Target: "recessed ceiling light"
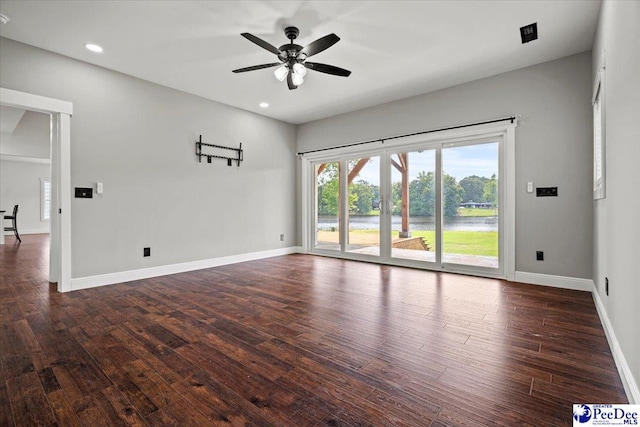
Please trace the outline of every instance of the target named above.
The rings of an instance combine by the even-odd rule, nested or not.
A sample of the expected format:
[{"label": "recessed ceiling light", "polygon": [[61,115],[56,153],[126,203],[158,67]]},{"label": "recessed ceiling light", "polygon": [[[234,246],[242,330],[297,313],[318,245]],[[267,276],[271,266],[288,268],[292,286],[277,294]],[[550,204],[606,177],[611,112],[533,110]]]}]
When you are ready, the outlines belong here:
[{"label": "recessed ceiling light", "polygon": [[262,108],[267,108],[269,107],[269,103],[265,102],[262,102],[258,105]]},{"label": "recessed ceiling light", "polygon": [[103,48],[101,46],[91,43],[86,43],[85,46],[87,49],[93,52],[99,53],[103,52]]},{"label": "recessed ceiling light", "polygon": [[10,20],[6,15],[0,14],[0,24],[7,24],[9,21]]}]

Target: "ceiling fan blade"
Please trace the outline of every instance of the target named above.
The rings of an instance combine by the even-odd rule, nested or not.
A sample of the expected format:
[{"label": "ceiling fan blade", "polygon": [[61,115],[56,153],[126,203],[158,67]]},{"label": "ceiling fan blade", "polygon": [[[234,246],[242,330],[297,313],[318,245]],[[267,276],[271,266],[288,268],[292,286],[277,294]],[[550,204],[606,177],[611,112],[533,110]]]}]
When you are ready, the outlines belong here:
[{"label": "ceiling fan blade", "polygon": [[345,69],[330,65],[326,64],[311,62],[304,62],[304,64],[308,69],[320,72],[338,76],[348,77],[351,73],[351,71]]},{"label": "ceiling fan blade", "polygon": [[287,83],[290,91],[291,90],[297,89],[297,86],[293,84],[292,75],[292,74],[290,71],[287,76]]},{"label": "ceiling fan blade", "polygon": [[237,73],[252,71],[267,68],[273,67],[279,65],[281,65],[281,63],[270,63],[268,64],[264,64],[252,66],[234,70],[232,70],[232,72]]},{"label": "ceiling fan blade", "polygon": [[298,54],[304,54],[308,57],[312,56],[325,50],[333,45],[341,39],[338,36],[332,33],[317,40],[309,44],[302,49]]},{"label": "ceiling fan blade", "polygon": [[250,41],[263,48],[277,55],[281,55],[281,51],[269,43],[249,33],[241,33],[241,35]]}]

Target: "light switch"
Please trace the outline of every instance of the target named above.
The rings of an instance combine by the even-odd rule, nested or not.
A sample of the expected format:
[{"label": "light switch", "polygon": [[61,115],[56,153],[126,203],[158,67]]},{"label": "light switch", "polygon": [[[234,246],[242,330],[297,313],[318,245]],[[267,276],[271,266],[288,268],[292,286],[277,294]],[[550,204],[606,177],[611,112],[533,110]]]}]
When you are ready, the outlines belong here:
[{"label": "light switch", "polygon": [[96,193],[98,194],[102,194],[103,192],[103,183],[100,183],[100,182],[96,184]]},{"label": "light switch", "polygon": [[533,182],[527,182],[527,193],[533,193]]}]

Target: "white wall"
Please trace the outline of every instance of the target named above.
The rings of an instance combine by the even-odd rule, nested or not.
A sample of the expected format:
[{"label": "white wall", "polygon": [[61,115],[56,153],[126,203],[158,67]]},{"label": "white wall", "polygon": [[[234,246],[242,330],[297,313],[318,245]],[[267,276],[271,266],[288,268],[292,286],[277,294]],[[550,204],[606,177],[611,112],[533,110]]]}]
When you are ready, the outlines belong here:
[{"label": "white wall", "polygon": [[[295,126],[287,124],[65,57],[6,39],[1,39],[0,86],[72,102],[74,109],[71,125],[71,178],[73,187],[92,187],[97,182],[104,183],[104,194],[92,199],[72,199],[72,277],[77,278],[282,248],[295,245]],[[208,143],[237,147],[242,141],[246,160],[239,166],[228,167],[224,161],[198,163],[195,154],[195,142],[200,133]],[[151,247],[151,257],[143,258],[143,247]],[[279,238],[281,233],[286,234],[284,243]]]},{"label": "white wall", "polygon": [[[5,215],[11,215],[15,204],[19,204],[19,210],[17,220],[19,234],[49,233],[49,221],[41,221],[40,208],[41,210],[40,178],[50,178],[50,164],[19,161],[0,160],[0,206],[7,211]],[[11,221],[5,220],[2,226],[11,226]],[[13,231],[7,231],[4,235],[13,235]]]},{"label": "white wall", "polygon": [[26,111],[22,118],[12,133],[4,133],[0,134],[0,155],[22,156],[45,159],[50,159],[50,116],[47,114],[29,111]]},{"label": "white wall", "polygon": [[[606,125],[606,198],[594,202],[594,232],[595,236],[593,276],[597,292],[635,381],[635,392],[640,388],[640,201],[638,194],[640,182],[640,1],[604,1],[593,50],[593,81],[605,60],[605,81],[604,106]],[[604,291],[605,277],[609,277],[609,296]],[[640,403],[640,395],[636,395],[636,403]]]},{"label": "white wall", "polygon": [[[48,164],[50,157],[50,116],[46,114],[27,111],[15,128],[12,133],[0,133],[0,206],[10,215],[15,204],[19,204],[18,221],[19,234],[49,233],[49,221],[41,221],[41,197],[40,178],[50,179],[50,164]],[[3,226],[9,226],[10,222],[6,220]],[[6,232],[5,235],[13,235],[13,232]]]},{"label": "white wall", "polygon": [[[298,128],[298,151],[303,151],[402,134],[522,114],[522,119],[516,131],[516,271],[590,279],[592,274],[592,198],[591,194],[592,158],[592,116],[590,104],[591,82],[591,55],[587,52],[438,91],[302,125]],[[539,198],[525,192],[527,181],[533,181],[536,186],[558,186],[558,198]],[[535,255],[537,250],[545,251],[544,262],[536,261]]]}]

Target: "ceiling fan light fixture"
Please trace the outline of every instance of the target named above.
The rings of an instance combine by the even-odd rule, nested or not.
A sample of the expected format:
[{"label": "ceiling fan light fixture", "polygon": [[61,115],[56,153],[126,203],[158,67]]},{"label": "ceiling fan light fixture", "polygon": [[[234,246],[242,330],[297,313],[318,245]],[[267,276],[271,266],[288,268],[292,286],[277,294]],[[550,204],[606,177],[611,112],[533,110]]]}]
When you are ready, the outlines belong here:
[{"label": "ceiling fan light fixture", "polygon": [[293,66],[293,72],[303,77],[306,75],[307,71],[306,67],[301,63],[295,63]]},{"label": "ceiling fan light fixture", "polygon": [[278,62],[251,66],[232,70],[233,73],[241,73],[275,67],[274,75],[281,82],[286,79],[288,89],[293,90],[303,83],[308,70],[337,76],[348,77],[352,72],[332,65],[312,62],[305,62],[307,58],[322,52],[336,44],[341,39],[336,35],[332,33],[318,39],[303,47],[293,42],[300,35],[297,27],[286,27],[285,34],[290,42],[278,48],[266,41],[249,33],[241,33],[242,37],[277,56]]},{"label": "ceiling fan light fixture", "polygon": [[286,65],[281,65],[283,66],[278,67],[274,72],[275,77],[280,81],[283,82],[286,77],[289,71]]},{"label": "ceiling fan light fixture", "polygon": [[293,72],[292,75],[292,81],[295,86],[300,86],[304,81],[303,77],[302,75],[297,73],[298,72]]}]

